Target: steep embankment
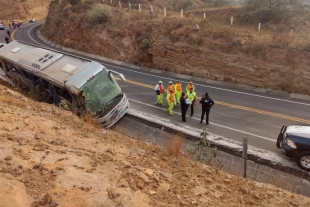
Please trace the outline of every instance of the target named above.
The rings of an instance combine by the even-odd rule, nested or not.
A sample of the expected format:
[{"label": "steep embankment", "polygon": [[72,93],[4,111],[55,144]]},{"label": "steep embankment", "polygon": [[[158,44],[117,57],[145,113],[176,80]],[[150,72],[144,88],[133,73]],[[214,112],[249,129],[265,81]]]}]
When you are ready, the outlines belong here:
[{"label": "steep embankment", "polygon": [[54,4],[45,24],[42,30],[43,35],[47,38],[64,46],[135,64],[216,80],[249,85],[298,93],[310,94],[310,57],[308,37],[308,33],[298,33],[291,35],[287,32],[283,33],[263,31],[258,32],[253,28],[248,28],[240,26],[232,27],[228,26],[230,15],[236,15],[237,10],[227,9],[220,12],[207,12],[207,20],[202,19],[202,11],[185,14],[185,18],[181,18],[168,11],[168,17],[164,18],[161,10],[156,9],[153,16],[143,6],[144,12],[122,10],[111,8],[112,16],[108,22],[100,24],[90,23],[87,13],[92,8],[94,4],[79,3],[73,6],[64,2],[60,4]]},{"label": "steep embankment", "polygon": [[48,12],[49,2],[52,0],[0,0],[0,20],[9,20],[18,19],[22,20],[32,18],[32,17],[37,18],[45,18]]},{"label": "steep embankment", "polygon": [[127,137],[112,131],[106,131],[84,122],[70,112],[63,110],[51,105],[32,101],[17,92],[0,85],[0,183],[1,187],[0,200],[0,206],[20,207],[51,206],[76,206],[87,207],[98,206],[102,207],[123,206],[133,207],[162,206],[241,206],[309,206],[310,202],[309,198],[296,195],[270,185],[255,182],[227,174],[214,167],[208,166],[190,160],[177,153],[182,139],[176,138],[178,142],[167,144],[168,151],[140,140]]}]

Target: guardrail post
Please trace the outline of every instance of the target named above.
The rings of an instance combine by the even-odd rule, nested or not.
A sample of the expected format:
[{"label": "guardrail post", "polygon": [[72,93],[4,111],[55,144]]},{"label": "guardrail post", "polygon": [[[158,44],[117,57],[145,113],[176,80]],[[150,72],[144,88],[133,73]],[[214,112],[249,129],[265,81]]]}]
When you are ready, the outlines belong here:
[{"label": "guardrail post", "polygon": [[243,139],[243,146],[242,157],[244,160],[244,170],[243,177],[246,178],[247,176],[247,156],[248,144],[246,135]]}]

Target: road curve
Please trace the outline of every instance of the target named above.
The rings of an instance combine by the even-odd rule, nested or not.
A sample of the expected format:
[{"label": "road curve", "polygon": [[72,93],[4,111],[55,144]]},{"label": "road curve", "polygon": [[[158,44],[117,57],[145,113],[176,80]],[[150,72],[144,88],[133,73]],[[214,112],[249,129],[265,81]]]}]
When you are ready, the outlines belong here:
[{"label": "road curve", "polygon": [[[297,124],[310,125],[310,102],[298,100],[272,95],[258,93],[217,86],[200,82],[195,82],[196,92],[199,97],[206,92],[217,102],[211,111],[210,118],[211,123],[207,127],[209,132],[241,142],[244,136],[248,137],[250,145],[271,151],[281,153],[275,146],[275,142],[279,131],[282,125],[288,125]],[[169,80],[176,81],[175,77],[164,76],[146,71],[138,70],[126,66],[122,66],[100,60],[96,60],[110,69],[123,73],[128,81],[120,83],[124,91],[130,99],[132,108],[142,111],[146,113],[166,118],[172,123],[182,126],[181,117],[176,113],[180,112],[180,107],[175,107],[175,116],[171,117],[167,115],[166,105],[160,107],[155,105],[156,101],[156,95],[153,89],[158,80],[163,80],[165,88]],[[35,29],[43,22],[40,21],[35,23],[25,25],[13,34],[15,39],[59,50],[59,49],[46,44],[39,39],[34,34]],[[201,107],[198,103],[195,108],[194,118],[187,117],[187,125],[200,129],[206,126],[199,123],[200,119]],[[184,89],[188,81],[181,78],[179,78]]]}]

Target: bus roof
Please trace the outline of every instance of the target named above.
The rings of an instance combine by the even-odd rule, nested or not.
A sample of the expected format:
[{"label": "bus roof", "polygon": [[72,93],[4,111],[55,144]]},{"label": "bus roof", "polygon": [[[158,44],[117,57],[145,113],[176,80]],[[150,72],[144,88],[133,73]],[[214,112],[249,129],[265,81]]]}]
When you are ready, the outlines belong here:
[{"label": "bus roof", "polygon": [[59,87],[65,87],[70,91],[76,94],[80,93],[79,88],[85,84],[90,77],[94,76],[105,68],[100,64],[94,61],[71,55],[58,52],[58,51],[48,49],[19,41],[13,41],[0,49],[0,58],[1,58],[18,66],[33,74],[46,80]]}]

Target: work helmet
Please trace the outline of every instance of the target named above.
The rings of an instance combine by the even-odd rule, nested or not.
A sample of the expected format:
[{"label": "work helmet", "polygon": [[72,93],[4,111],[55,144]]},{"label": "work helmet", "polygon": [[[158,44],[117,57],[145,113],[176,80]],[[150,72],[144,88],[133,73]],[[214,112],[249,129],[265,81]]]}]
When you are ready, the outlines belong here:
[{"label": "work helmet", "polygon": [[164,82],[160,81],[158,83],[162,84]]}]

